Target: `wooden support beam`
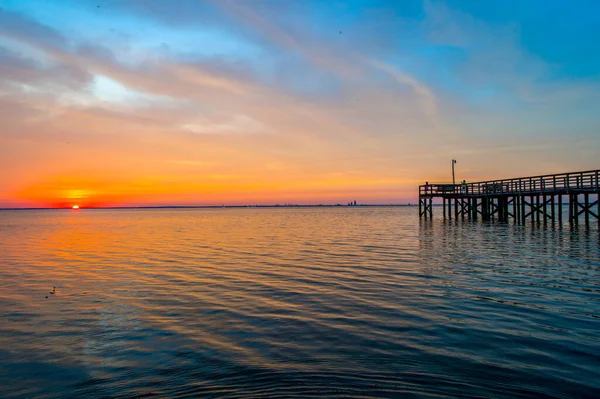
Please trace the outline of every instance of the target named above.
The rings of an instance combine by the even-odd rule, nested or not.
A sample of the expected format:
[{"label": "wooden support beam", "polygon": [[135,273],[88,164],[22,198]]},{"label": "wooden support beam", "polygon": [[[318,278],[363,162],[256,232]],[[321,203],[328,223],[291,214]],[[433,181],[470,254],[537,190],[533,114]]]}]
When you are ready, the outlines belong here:
[{"label": "wooden support beam", "polygon": [[578,218],[576,216],[576,212],[578,200],[577,195],[573,195],[572,193],[570,200],[571,208],[571,213],[572,223],[576,223],[578,220]]},{"label": "wooden support beam", "polygon": [[446,199],[444,196],[442,205],[443,207],[443,216],[445,220],[446,218]]},{"label": "wooden support beam", "polygon": [[468,209],[467,210],[469,219],[470,218],[472,218],[473,213],[472,198],[467,198]]},{"label": "wooden support beam", "polygon": [[574,199],[574,211],[575,223],[578,224],[579,224],[579,215],[578,210],[580,206],[579,199],[579,194],[575,194]]},{"label": "wooden support beam", "polygon": [[482,220],[487,220],[486,209],[486,197],[481,197],[481,212]]},{"label": "wooden support beam", "polygon": [[465,214],[469,219],[473,217],[473,198],[466,198],[465,201],[465,205],[464,210]]},{"label": "wooden support beam", "polygon": [[431,219],[433,215],[432,214],[432,199],[430,196],[429,203],[429,213]]},{"label": "wooden support beam", "polygon": [[[595,201],[591,203],[590,204],[588,199],[588,205],[579,203],[577,204],[577,208],[575,212],[575,216],[579,216],[583,214],[584,214],[585,217],[586,212],[594,217],[597,217],[596,213],[594,213],[592,209],[597,203],[597,201]],[[581,210],[578,209],[581,208]]]},{"label": "wooden support beam", "polygon": [[536,204],[536,197],[535,195],[531,197],[531,202],[530,206],[531,210],[531,214],[532,224],[535,224],[536,220],[536,213],[537,209]]},{"label": "wooden support beam", "polygon": [[569,194],[569,223],[571,224],[575,223],[574,215],[575,203],[576,199],[573,197],[577,197],[575,195],[571,194]]},{"label": "wooden support beam", "polygon": [[468,216],[471,220],[473,217],[473,207],[474,209],[473,202],[473,198],[469,198],[467,199],[468,203]]},{"label": "wooden support beam", "polygon": [[[523,213],[523,221],[526,221],[528,216],[533,218],[533,210],[531,202],[527,202],[525,195],[523,198],[523,209],[525,210]],[[529,208],[529,212],[526,211],[527,207],[526,209],[527,205]]]},{"label": "wooden support beam", "polygon": [[497,202],[498,200],[498,209],[497,207],[498,213],[498,221],[503,222],[504,220],[504,213],[502,197],[498,197]]},{"label": "wooden support beam", "polygon": [[513,219],[516,224],[517,221],[517,203],[516,196],[513,196],[512,201],[513,215]]},{"label": "wooden support beam", "polygon": [[584,203],[585,207],[584,212],[585,210],[584,217],[584,218],[586,226],[589,226],[589,217],[590,213],[589,204],[589,193],[585,193],[584,196]]},{"label": "wooden support beam", "polygon": [[475,213],[474,215],[475,210],[474,203],[474,198],[470,198],[468,199],[469,203],[469,218],[474,219],[475,217]]},{"label": "wooden support beam", "polygon": [[542,200],[543,198],[543,206],[541,209],[543,212],[543,222],[545,226],[547,223],[547,214],[548,216],[547,207],[547,198],[546,194],[544,194]]},{"label": "wooden support beam", "polygon": [[454,203],[455,208],[454,211],[455,215],[455,219],[458,219],[458,200],[459,199],[455,198]]},{"label": "wooden support beam", "polygon": [[568,198],[569,203],[568,205],[569,215],[569,219],[570,223],[573,223],[573,195],[569,193]]},{"label": "wooden support beam", "polygon": [[558,194],[558,220],[560,225],[562,226],[562,194]]},{"label": "wooden support beam", "polygon": [[532,225],[535,223],[534,205],[534,202],[535,200],[533,195],[530,196],[530,202],[529,204],[530,210],[529,214],[530,213]]}]

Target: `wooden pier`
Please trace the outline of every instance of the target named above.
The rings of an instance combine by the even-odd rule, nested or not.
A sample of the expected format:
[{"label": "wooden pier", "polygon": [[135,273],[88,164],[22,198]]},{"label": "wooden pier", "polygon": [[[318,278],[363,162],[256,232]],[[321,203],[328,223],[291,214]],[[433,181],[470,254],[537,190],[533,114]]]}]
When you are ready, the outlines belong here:
[{"label": "wooden pier", "polygon": [[526,177],[461,184],[428,184],[419,186],[419,216],[426,218],[433,218],[433,198],[442,198],[442,209],[444,218],[466,218],[476,219],[480,217],[484,220],[496,220],[507,223],[511,217],[516,223],[535,222],[546,224],[558,222],[561,226],[563,222],[563,204],[568,205],[568,222],[573,225],[579,224],[581,218],[587,226],[594,217],[600,228],[600,205],[599,201],[600,191],[600,170],[588,171]]}]

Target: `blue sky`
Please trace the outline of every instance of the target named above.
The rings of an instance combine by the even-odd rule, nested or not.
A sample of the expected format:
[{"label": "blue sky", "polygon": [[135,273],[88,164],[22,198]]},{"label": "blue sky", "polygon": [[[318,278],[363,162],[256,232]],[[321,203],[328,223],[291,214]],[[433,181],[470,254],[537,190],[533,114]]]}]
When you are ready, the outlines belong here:
[{"label": "blue sky", "polygon": [[[25,193],[59,185],[62,176],[81,176],[80,183],[119,190],[143,182],[130,201],[203,203],[213,201],[334,201],[340,195],[364,196],[369,202],[397,202],[411,199],[413,186],[421,180],[447,180],[447,159],[458,158],[462,177],[471,180],[597,168],[600,140],[597,104],[600,99],[599,2],[518,1],[203,1],[29,0],[3,0],[0,4],[0,107],[6,124],[0,130],[0,145],[12,155],[3,157],[1,168],[20,172],[0,175],[0,204],[33,202]],[[155,196],[146,188],[156,184],[162,194],[165,182],[174,182],[179,197]],[[56,142],[76,144],[77,150],[56,146]],[[205,187],[220,187],[224,195]]]}]

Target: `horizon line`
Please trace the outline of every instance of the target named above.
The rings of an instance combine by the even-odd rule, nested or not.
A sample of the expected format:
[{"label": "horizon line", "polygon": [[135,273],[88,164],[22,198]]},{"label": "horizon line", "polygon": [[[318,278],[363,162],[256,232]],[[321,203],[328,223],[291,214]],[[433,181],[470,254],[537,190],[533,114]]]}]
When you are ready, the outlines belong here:
[{"label": "horizon line", "polygon": [[[114,210],[123,209],[207,209],[230,208],[293,208],[328,207],[345,207],[349,208],[358,207],[390,207],[417,206],[412,203],[406,203],[404,204],[358,204],[354,205],[340,204],[299,204],[287,205],[271,204],[263,205],[259,204],[251,205],[168,205],[146,206],[118,206],[96,207],[81,207],[75,210],[94,210],[110,209]],[[72,207],[46,207],[4,208],[0,207],[0,211],[15,210],[74,210]]]}]

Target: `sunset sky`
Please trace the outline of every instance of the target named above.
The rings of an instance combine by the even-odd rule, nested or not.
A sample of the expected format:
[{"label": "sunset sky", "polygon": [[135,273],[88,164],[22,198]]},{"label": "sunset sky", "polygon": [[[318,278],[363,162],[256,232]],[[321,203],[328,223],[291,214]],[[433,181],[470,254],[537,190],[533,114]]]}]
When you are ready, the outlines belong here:
[{"label": "sunset sky", "polygon": [[600,168],[600,3],[596,1],[300,1],[94,0],[0,0],[0,207],[256,204],[295,203],[414,203],[419,183],[451,181],[451,158],[457,159],[457,179],[469,181]]}]

